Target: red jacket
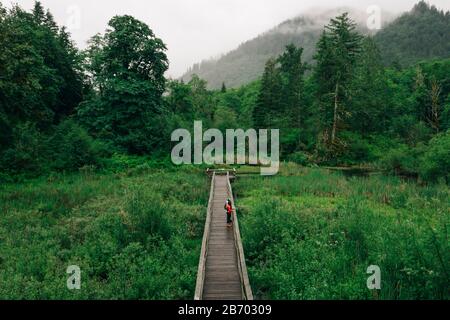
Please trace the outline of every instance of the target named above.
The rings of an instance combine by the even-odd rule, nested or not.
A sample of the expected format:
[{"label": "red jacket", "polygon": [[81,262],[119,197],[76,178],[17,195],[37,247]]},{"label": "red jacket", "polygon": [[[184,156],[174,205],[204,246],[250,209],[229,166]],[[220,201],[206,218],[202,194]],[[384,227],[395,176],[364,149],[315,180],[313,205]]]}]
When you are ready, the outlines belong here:
[{"label": "red jacket", "polygon": [[230,204],[227,204],[226,206],[226,210],[228,214],[231,214],[232,212],[232,208]]}]

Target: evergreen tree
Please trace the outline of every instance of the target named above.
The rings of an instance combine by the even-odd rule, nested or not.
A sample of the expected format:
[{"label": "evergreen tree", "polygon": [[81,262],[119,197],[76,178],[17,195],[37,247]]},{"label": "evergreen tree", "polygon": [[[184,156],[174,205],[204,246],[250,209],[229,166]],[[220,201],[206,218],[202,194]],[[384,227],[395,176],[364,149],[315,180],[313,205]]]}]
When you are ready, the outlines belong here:
[{"label": "evergreen tree", "polygon": [[278,58],[281,73],[283,102],[282,109],[283,115],[287,120],[287,124],[296,128],[302,128],[303,126],[306,112],[302,95],[303,95],[304,79],[303,79],[306,68],[306,64],[302,63],[302,58],[303,48],[297,48],[294,44],[290,44],[286,48],[285,52]]},{"label": "evergreen tree", "polygon": [[55,21],[53,16],[49,10],[48,9],[45,15],[44,21],[43,21],[45,26],[49,29],[55,34],[56,34],[59,32],[59,28]]},{"label": "evergreen tree", "polygon": [[45,10],[40,1],[36,1],[34,4],[34,8],[33,8],[32,12],[34,19],[37,24],[43,24],[46,20]]},{"label": "evergreen tree", "polygon": [[166,99],[168,110],[175,114],[180,116],[189,121],[194,121],[194,107],[191,86],[182,82],[172,81],[168,83],[169,94]]},{"label": "evergreen tree", "polygon": [[387,80],[382,63],[381,55],[373,39],[370,37],[364,39],[362,53],[356,65],[352,88],[353,95],[351,103],[351,109],[349,123],[350,129],[359,133],[364,136],[376,132],[381,132],[389,127],[389,119],[392,113],[389,91],[387,84]]},{"label": "evergreen tree", "polygon": [[277,63],[274,59],[270,59],[266,64],[264,73],[261,82],[261,86],[257,102],[253,111],[253,119],[255,128],[272,128],[275,121],[274,117],[281,109],[282,104],[281,79],[280,73],[277,67]]},{"label": "evergreen tree", "polygon": [[213,100],[211,94],[207,89],[207,82],[194,74],[188,84],[191,88],[192,92],[192,97],[194,112],[194,116],[198,119],[205,119],[205,126],[211,125],[214,115],[214,105]]},{"label": "evergreen tree", "polygon": [[323,129],[322,138],[324,144],[335,154],[341,147],[341,142],[338,138],[339,130],[346,126],[346,120],[349,116],[349,103],[351,95],[351,85],[354,75],[354,70],[358,56],[361,50],[361,44],[362,36],[355,31],[356,27],[354,22],[349,18],[347,12],[332,20],[322,35],[317,47],[317,53],[315,57],[317,64],[315,75],[318,88],[318,96],[320,112],[322,116],[321,124]]},{"label": "evergreen tree", "polygon": [[37,128],[48,131],[50,124],[57,123],[63,118],[71,114],[82,98],[82,87],[81,68],[77,50],[73,47],[69,47],[61,41],[58,28],[51,15],[45,14],[42,6],[38,1],[31,15],[17,6],[13,7],[8,14],[4,10],[0,40],[3,49],[0,55],[1,81],[5,83],[1,94],[5,111],[10,123],[30,121],[37,124]]}]

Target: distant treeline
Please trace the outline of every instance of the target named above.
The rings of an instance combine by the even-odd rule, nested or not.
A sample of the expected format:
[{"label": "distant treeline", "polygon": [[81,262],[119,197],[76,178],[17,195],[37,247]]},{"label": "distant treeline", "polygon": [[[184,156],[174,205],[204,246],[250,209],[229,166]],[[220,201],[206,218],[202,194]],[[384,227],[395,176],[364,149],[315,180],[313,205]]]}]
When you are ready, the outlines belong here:
[{"label": "distant treeline", "polygon": [[130,16],[117,16],[112,18],[105,33],[94,36],[85,51],[78,51],[66,30],[57,26],[51,14],[38,1],[30,14],[16,5],[10,10],[0,7],[0,117],[0,180],[43,174],[50,171],[73,171],[85,166],[103,167],[105,159],[115,153],[167,157],[170,153],[170,133],[177,128],[192,128],[194,120],[202,120],[205,128],[280,128],[283,159],[303,164],[350,165],[367,164],[380,166],[395,173],[421,177],[424,181],[448,177],[450,138],[450,59],[424,61],[405,69],[396,64],[386,69],[375,41],[358,33],[351,19],[346,13],[332,20],[324,30],[317,45],[314,66],[303,63],[303,48],[290,44],[277,59],[270,59],[260,80],[235,89],[208,90],[206,82],[195,75],[189,83],[167,80],[164,75],[168,67],[165,45],[146,24]]}]

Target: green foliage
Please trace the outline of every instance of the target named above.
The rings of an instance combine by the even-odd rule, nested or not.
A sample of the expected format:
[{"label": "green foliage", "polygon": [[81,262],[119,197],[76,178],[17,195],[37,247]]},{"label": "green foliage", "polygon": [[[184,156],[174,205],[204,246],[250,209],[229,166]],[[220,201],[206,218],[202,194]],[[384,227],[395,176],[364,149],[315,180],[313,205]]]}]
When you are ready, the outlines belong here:
[{"label": "green foliage", "polygon": [[310,157],[306,154],[303,152],[296,152],[292,154],[290,154],[287,158],[287,160],[294,163],[304,166],[306,166],[310,164]]},{"label": "green foliage", "polygon": [[165,89],[165,81],[164,74],[168,67],[168,62],[165,53],[166,48],[162,40],[156,38],[149,26],[130,16],[116,16],[109,21],[109,27],[104,36],[96,36],[91,42],[91,46],[87,52],[89,70],[92,74],[92,84],[95,89],[90,98],[78,106],[78,115],[81,121],[95,136],[111,141],[128,152],[136,154],[148,153],[154,148],[162,145],[160,133],[162,124],[156,120],[161,113],[162,107],[162,95]]},{"label": "green foliage", "polygon": [[34,124],[28,123],[18,125],[14,130],[12,140],[12,145],[1,154],[0,160],[0,167],[9,175],[16,178],[25,177],[31,177],[48,173],[51,171],[76,171],[81,168],[87,166],[97,167],[101,165],[101,159],[109,156],[109,152],[103,144],[94,140],[88,135],[84,129],[71,120],[66,120],[57,126],[52,134],[48,136],[41,133]]},{"label": "green foliage", "polygon": [[[0,207],[3,217],[0,223],[1,238],[0,249],[1,262],[0,267],[0,297],[6,299],[189,299],[194,296],[195,282],[209,188],[206,178],[195,171],[180,171],[176,173],[149,172],[134,176],[113,174],[101,175],[58,175],[51,180],[41,179],[18,184],[0,185]],[[69,291],[66,286],[67,276],[66,267],[74,264],[80,266],[82,273],[82,290]]]},{"label": "green foliage", "polygon": [[34,124],[29,122],[19,125],[13,129],[11,146],[4,151],[1,155],[0,167],[11,175],[22,174],[29,174],[35,172],[42,172],[44,168],[46,160],[45,147],[46,147],[44,139]]},{"label": "green foliage", "polygon": [[419,176],[423,181],[436,182],[441,178],[448,183],[449,151],[449,134],[448,131],[435,136],[428,144],[419,143],[413,147],[402,144],[395,146],[391,146],[389,150],[382,155],[380,162],[382,168],[394,174],[410,176]]},{"label": "green foliage", "polygon": [[0,30],[0,44],[2,48],[0,55],[0,98],[1,104],[0,113],[3,113],[9,124],[14,126],[18,123],[29,121],[37,124],[39,129],[44,129],[72,112],[82,98],[82,82],[78,52],[68,38],[66,31],[57,27],[50,13],[45,14],[40,2],[36,2],[33,13],[27,13],[17,6],[8,11],[1,9],[0,16],[1,23]]},{"label": "green foliage", "polygon": [[261,82],[261,87],[257,102],[253,111],[253,122],[257,128],[265,128],[272,127],[274,123],[273,115],[279,110],[276,109],[280,107],[282,98],[281,85],[281,76],[279,70],[277,69],[275,60],[268,60],[264,72]]},{"label": "green foliage", "polygon": [[279,128],[283,127],[298,128],[302,128],[306,114],[303,95],[304,77],[306,66],[302,61],[302,57],[303,49],[290,44],[276,60],[270,59],[266,64],[265,70],[261,82],[261,86],[257,102],[253,111],[253,122],[257,128]]},{"label": "green foliage", "polygon": [[193,121],[194,111],[194,104],[192,90],[191,86],[182,82],[175,81],[171,81],[168,85],[168,89],[169,93],[165,101],[168,109],[175,114],[187,120]]},{"label": "green foliage", "polygon": [[167,219],[168,211],[168,207],[161,198],[153,194],[141,194],[137,191],[128,202],[128,211],[130,215],[130,219],[135,233],[133,237],[145,243],[148,237],[161,238],[165,240],[169,238],[171,233],[170,226]]},{"label": "green foliage", "polygon": [[364,38],[361,55],[357,62],[355,69],[355,76],[353,80],[351,104],[349,119],[349,123],[353,131],[357,132],[364,136],[379,132],[383,132],[389,124],[389,114],[392,106],[391,97],[392,95],[388,86],[387,79],[384,69],[381,62],[381,53],[379,49],[372,38]]},{"label": "green foliage", "polygon": [[[303,48],[297,48],[295,45],[291,44],[286,47],[285,52],[279,56],[278,61],[280,65],[280,69],[282,84],[282,94],[283,98],[280,111],[279,112],[286,115],[287,124],[295,128],[302,128],[307,115],[304,103],[304,76],[307,66],[302,60]],[[277,106],[273,104],[272,108],[277,108]]]},{"label": "green foliage", "polygon": [[[252,289],[257,298],[266,299],[449,299],[446,286],[448,253],[447,231],[449,190],[444,186],[421,186],[394,178],[378,176],[368,178],[350,177],[328,173],[324,170],[296,168],[294,175],[283,176],[286,168],[281,167],[282,175],[264,179],[260,177],[238,179],[234,188],[237,199],[236,205],[240,214],[240,225]],[[381,266],[381,290],[375,294],[366,288],[367,267],[374,264]]]},{"label": "green foliage", "polygon": [[58,171],[66,170],[70,171],[74,171],[85,166],[97,166],[100,162],[100,158],[108,156],[108,152],[103,144],[89,136],[86,131],[72,120],[66,120],[57,127],[54,133],[47,142],[51,168]]},{"label": "green foliage", "polygon": [[237,121],[235,112],[231,109],[226,107],[218,107],[214,115],[214,127],[217,128],[223,132],[224,132],[228,129],[236,128],[237,126]]},{"label": "green foliage", "polygon": [[341,157],[340,161],[343,163],[353,165],[363,163],[368,163],[372,162],[377,159],[374,154],[374,147],[369,138],[365,138],[359,134],[354,132],[342,132],[341,137],[346,141],[348,141],[348,145],[346,146],[346,150],[345,154]]},{"label": "green foliage", "polygon": [[444,31],[450,29],[450,15],[446,12],[438,10],[435,6],[431,6],[424,1],[420,1],[415,6],[411,12],[404,14],[383,29],[375,35],[375,40],[383,52],[383,59],[386,64],[391,65],[395,62],[403,66],[408,66],[425,59],[443,58],[447,58],[450,51],[450,37],[449,33]]},{"label": "green foliage", "polygon": [[425,152],[421,158],[420,173],[421,177],[425,180],[436,181],[442,178],[449,184],[450,172],[449,170],[450,166],[450,130],[446,130],[448,131],[439,135],[438,135],[431,140],[428,147]]},{"label": "green foliage", "polygon": [[418,154],[422,151],[418,149],[410,149],[407,145],[401,144],[396,148],[392,149],[385,153],[381,160],[381,167],[386,170],[393,174],[400,175],[412,176],[416,176],[419,163]]},{"label": "green foliage", "polygon": [[320,123],[322,131],[320,143],[324,145],[324,149],[327,149],[329,154],[327,157],[333,158],[342,153],[344,143],[339,136],[339,132],[347,125],[350,111],[350,102],[352,94],[352,83],[355,77],[355,68],[362,49],[361,41],[362,37],[356,30],[356,24],[349,18],[347,12],[331,20],[330,23],[325,29],[317,45],[317,53],[315,57],[317,64],[314,75],[317,84],[318,106],[320,114]]}]

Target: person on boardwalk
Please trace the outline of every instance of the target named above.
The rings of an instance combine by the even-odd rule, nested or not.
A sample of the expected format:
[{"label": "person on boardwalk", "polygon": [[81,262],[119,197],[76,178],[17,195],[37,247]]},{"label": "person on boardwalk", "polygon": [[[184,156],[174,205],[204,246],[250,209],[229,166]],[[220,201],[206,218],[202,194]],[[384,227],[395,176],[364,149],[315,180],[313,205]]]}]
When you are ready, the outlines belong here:
[{"label": "person on boardwalk", "polygon": [[226,211],[227,221],[227,227],[231,227],[232,225],[232,214],[233,210],[231,201],[232,200],[228,199],[227,200],[224,207]]}]

